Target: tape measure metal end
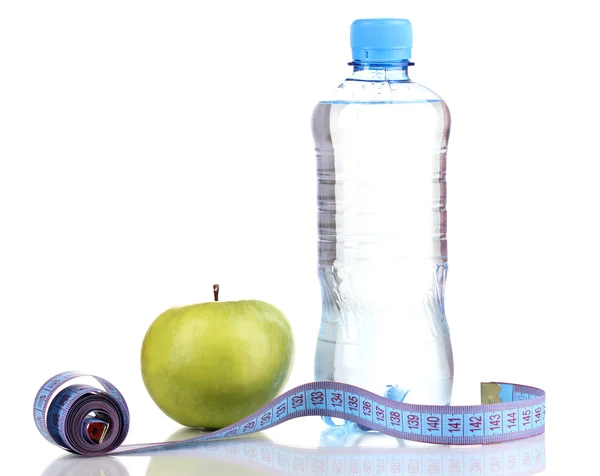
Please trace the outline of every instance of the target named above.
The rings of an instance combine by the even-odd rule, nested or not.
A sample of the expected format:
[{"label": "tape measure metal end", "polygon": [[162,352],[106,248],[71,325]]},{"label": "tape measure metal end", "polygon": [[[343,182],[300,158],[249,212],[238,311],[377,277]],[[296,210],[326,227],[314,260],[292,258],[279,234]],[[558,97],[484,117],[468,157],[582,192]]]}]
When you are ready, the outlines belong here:
[{"label": "tape measure metal end", "polygon": [[485,383],[481,382],[481,404],[484,405],[490,404],[503,403],[501,397],[500,398],[501,387],[499,384],[490,382]]},{"label": "tape measure metal end", "polygon": [[87,436],[92,443],[97,444],[102,444],[107,434],[110,427],[109,418],[104,414],[100,412],[96,412],[95,416],[92,418],[86,418],[84,421],[84,425],[86,432]]}]

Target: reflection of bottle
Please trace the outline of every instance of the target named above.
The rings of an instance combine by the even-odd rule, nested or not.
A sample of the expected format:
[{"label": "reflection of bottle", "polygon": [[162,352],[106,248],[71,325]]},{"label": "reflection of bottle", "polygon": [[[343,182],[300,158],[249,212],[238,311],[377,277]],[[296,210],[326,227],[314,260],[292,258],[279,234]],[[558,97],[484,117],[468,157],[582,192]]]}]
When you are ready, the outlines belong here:
[{"label": "reflection of bottle", "polygon": [[[145,476],[197,476],[205,474],[216,474],[222,476],[290,474],[330,476],[344,474],[391,474],[432,475],[481,474],[504,475],[532,474],[543,471],[545,467],[545,451],[544,434],[499,445],[454,447],[434,445],[424,445],[420,447],[380,447],[381,441],[370,447],[369,438],[386,435],[351,431],[352,425],[339,428],[329,428],[321,434],[321,447],[310,449],[279,445],[268,439],[263,434],[227,440],[202,443],[192,450],[155,453],[150,450],[139,456],[152,456]],[[54,462],[42,476],[94,476],[102,474],[106,476],[128,476],[127,470],[117,461],[110,457],[88,458],[65,456]],[[178,432],[171,441],[185,436]],[[140,461],[137,457],[126,461]],[[401,444],[402,440],[395,440],[396,444]]]},{"label": "reflection of bottle", "polygon": [[446,149],[450,125],[449,111],[443,100],[432,91],[410,80],[407,69],[411,64],[412,29],[409,21],[400,19],[356,20],[350,28],[354,71],[329,98],[315,106],[312,125],[317,157],[318,194],[318,252],[323,311],[315,362],[315,379],[349,383],[394,400],[423,404],[450,404],[453,376],[453,359],[444,307],[444,292],[447,268],[446,225]]}]

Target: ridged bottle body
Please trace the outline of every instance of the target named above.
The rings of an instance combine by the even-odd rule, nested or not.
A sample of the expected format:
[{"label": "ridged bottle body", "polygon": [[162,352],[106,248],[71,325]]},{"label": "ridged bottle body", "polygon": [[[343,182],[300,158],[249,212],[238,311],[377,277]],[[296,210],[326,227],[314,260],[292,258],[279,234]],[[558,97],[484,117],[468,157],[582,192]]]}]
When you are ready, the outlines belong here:
[{"label": "ridged bottle body", "polygon": [[424,404],[449,404],[452,390],[453,358],[444,306],[444,291],[448,266],[446,231],[446,151],[450,127],[448,107],[438,95],[407,78],[407,65],[392,68],[357,68],[352,76],[341,84],[331,98],[318,104],[313,113],[313,135],[316,146],[318,190],[318,269],[322,294],[322,314],[315,361],[315,379],[350,383],[395,400]]}]

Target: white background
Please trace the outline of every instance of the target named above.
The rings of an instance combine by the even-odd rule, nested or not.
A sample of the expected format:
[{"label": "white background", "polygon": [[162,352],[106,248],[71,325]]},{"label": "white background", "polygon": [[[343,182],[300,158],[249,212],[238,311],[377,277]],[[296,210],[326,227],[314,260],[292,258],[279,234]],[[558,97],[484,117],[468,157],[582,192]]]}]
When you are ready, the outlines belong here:
[{"label": "white background", "polygon": [[[290,386],[311,380],[314,343],[319,322],[320,298],[316,276],[315,167],[310,122],[313,105],[350,72],[349,27],[354,18],[380,16],[409,17],[414,30],[412,78],[439,93],[451,107],[452,123],[448,155],[449,263],[447,310],[454,347],[456,374],[455,403],[476,403],[479,381],[499,380],[540,386],[549,392],[546,443],[547,474],[595,474],[599,469],[591,442],[598,389],[598,191],[600,134],[597,51],[600,37],[590,1],[525,2],[309,1],[297,2],[5,1],[0,3],[0,358],[2,472],[38,475],[63,451],[48,444],[35,430],[30,408],[38,385],[59,370],[82,369],[108,378],[123,391],[132,410],[131,442],[163,440],[179,428],[154,406],[143,386],[139,369],[139,350],[146,329],[158,314],[174,305],[210,300],[212,283],[220,283],[222,300],[254,298],[271,302],[286,312],[296,332],[297,358]],[[312,421],[291,422],[269,436],[273,441],[298,446],[314,445],[324,427]],[[132,475],[145,474],[148,457],[121,459]],[[217,471],[244,474],[243,465],[231,461]],[[169,474],[199,474],[172,463]]]}]

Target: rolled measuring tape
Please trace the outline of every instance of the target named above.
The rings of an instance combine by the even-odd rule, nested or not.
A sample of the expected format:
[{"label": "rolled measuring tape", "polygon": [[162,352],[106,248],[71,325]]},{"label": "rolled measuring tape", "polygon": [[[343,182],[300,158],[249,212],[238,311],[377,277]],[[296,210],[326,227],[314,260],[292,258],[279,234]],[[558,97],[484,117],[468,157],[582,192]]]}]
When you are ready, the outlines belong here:
[{"label": "rolled measuring tape", "polygon": [[[450,445],[492,444],[534,436],[543,433],[545,428],[545,392],[535,387],[506,383],[481,383],[482,404],[469,406],[418,405],[393,401],[352,385],[329,381],[307,383],[289,390],[249,416],[224,428],[182,441],[131,445],[122,445],[128,433],[130,416],[124,397],[114,385],[102,378],[80,372],[72,371],[58,374],[45,382],[36,395],[33,414],[37,428],[48,441],[70,452],[82,455],[133,454],[149,450],[156,451],[192,448],[203,442],[258,432],[295,418],[306,416],[326,416],[344,419],[368,428],[397,438],[420,442]],[[68,382],[79,377],[94,377],[103,389],[77,384],[58,389]]]}]

